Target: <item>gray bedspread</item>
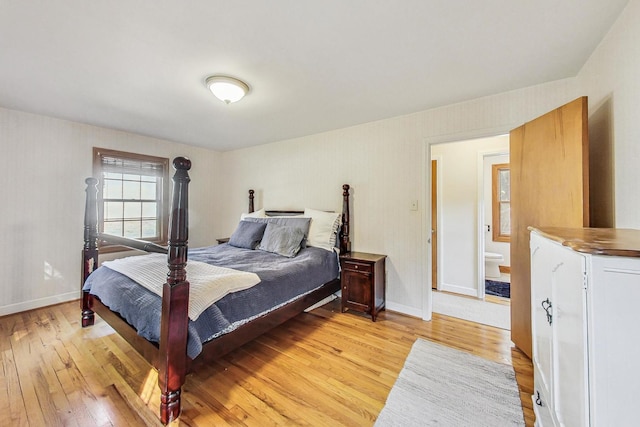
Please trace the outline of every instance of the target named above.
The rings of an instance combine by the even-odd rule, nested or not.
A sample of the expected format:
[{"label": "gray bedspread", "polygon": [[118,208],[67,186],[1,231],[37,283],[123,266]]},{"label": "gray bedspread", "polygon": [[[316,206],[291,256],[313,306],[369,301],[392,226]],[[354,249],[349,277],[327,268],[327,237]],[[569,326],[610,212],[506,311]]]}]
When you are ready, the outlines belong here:
[{"label": "gray bedspread", "polygon": [[[202,344],[219,336],[228,333],[245,323],[316,289],[339,276],[337,254],[319,248],[309,247],[302,249],[296,257],[289,258],[263,251],[243,249],[224,244],[210,247],[189,250],[188,259],[249,272],[255,272],[262,281],[250,289],[229,294],[217,302],[200,315],[197,321],[189,321],[187,353],[193,360],[202,350]],[[153,342],[158,342],[160,334],[161,298],[125,276],[106,267],[100,267],[93,272],[86,281],[84,288],[97,297],[113,311],[117,312],[130,324],[135,327],[139,335]]]}]

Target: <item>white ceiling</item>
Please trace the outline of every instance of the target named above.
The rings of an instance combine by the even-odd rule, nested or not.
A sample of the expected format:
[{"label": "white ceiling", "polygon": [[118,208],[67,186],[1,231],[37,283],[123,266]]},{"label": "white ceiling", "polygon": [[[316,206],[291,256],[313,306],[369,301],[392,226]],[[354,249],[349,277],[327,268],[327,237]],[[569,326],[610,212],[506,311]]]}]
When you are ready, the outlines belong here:
[{"label": "white ceiling", "polygon": [[[133,1],[115,0],[0,0],[0,106],[221,150],[250,146],[311,134],[405,114],[576,75],[629,0],[246,0]],[[224,105],[203,86],[206,76],[225,73],[248,82],[252,92],[238,104]]]}]

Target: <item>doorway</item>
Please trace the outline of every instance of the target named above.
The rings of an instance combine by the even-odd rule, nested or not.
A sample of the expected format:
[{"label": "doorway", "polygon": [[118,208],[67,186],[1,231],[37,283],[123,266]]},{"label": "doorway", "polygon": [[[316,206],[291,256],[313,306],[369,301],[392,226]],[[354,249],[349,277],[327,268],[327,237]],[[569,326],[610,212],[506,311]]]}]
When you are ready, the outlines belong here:
[{"label": "doorway", "polygon": [[485,226],[486,221],[484,212],[485,200],[490,204],[491,198],[485,198],[485,172],[483,164],[485,157],[508,154],[509,140],[508,134],[494,137],[430,144],[430,161],[437,160],[437,169],[431,164],[431,171],[437,181],[437,186],[432,185],[431,196],[437,191],[434,198],[437,208],[431,215],[436,215],[436,230],[432,237],[434,244],[432,248],[433,264],[432,271],[437,268],[437,290],[432,290],[432,302],[433,312],[444,314],[507,329],[511,326],[508,300],[504,306],[485,302],[484,276]]},{"label": "doorway", "polygon": [[484,254],[479,265],[481,273],[478,288],[478,297],[492,302],[509,304],[510,295],[510,177],[509,154],[508,150],[493,150],[479,153],[478,160],[478,167],[482,172],[482,183],[478,190],[480,203],[478,205],[478,216],[482,225],[479,235],[479,253]]}]

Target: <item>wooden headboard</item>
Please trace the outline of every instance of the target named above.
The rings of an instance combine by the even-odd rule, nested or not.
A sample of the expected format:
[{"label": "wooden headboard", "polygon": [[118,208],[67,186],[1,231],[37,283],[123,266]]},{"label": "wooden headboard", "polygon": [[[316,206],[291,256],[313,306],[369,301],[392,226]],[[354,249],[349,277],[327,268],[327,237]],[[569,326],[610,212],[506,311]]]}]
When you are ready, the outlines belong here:
[{"label": "wooden headboard", "polygon": [[[343,191],[342,195],[343,199],[342,214],[342,225],[340,229],[338,239],[339,241],[340,253],[348,253],[351,249],[351,243],[349,237],[350,214],[349,211],[349,193],[350,187],[347,183],[342,186]],[[295,210],[266,210],[265,213],[268,216],[277,216],[302,215],[305,211]],[[252,189],[249,190],[249,201],[248,212],[251,213],[255,212],[254,205],[254,197],[255,191]]]}]

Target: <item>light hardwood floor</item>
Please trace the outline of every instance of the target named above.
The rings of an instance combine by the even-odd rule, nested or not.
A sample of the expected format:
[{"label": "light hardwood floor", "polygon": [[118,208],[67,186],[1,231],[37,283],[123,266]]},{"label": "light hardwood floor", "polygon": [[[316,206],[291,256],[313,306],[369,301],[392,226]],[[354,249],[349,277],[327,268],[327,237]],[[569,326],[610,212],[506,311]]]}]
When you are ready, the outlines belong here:
[{"label": "light hardwood floor", "polygon": [[[367,316],[351,313],[340,313],[339,302],[335,302],[301,315],[228,355],[221,360],[187,377],[183,395],[183,414],[171,425],[192,426],[261,426],[274,425],[349,426],[371,426],[377,417],[415,339],[421,337],[463,350],[500,363],[514,364],[527,426],[534,425],[530,398],[533,386],[531,362],[510,343],[508,331],[434,314],[434,320],[429,322],[387,311],[381,313],[374,324]],[[0,410],[2,426],[130,426],[160,425],[157,417],[159,397],[156,372],[98,316],[93,327],[82,329],[79,324],[80,315],[79,302],[72,302],[0,318]]]}]

